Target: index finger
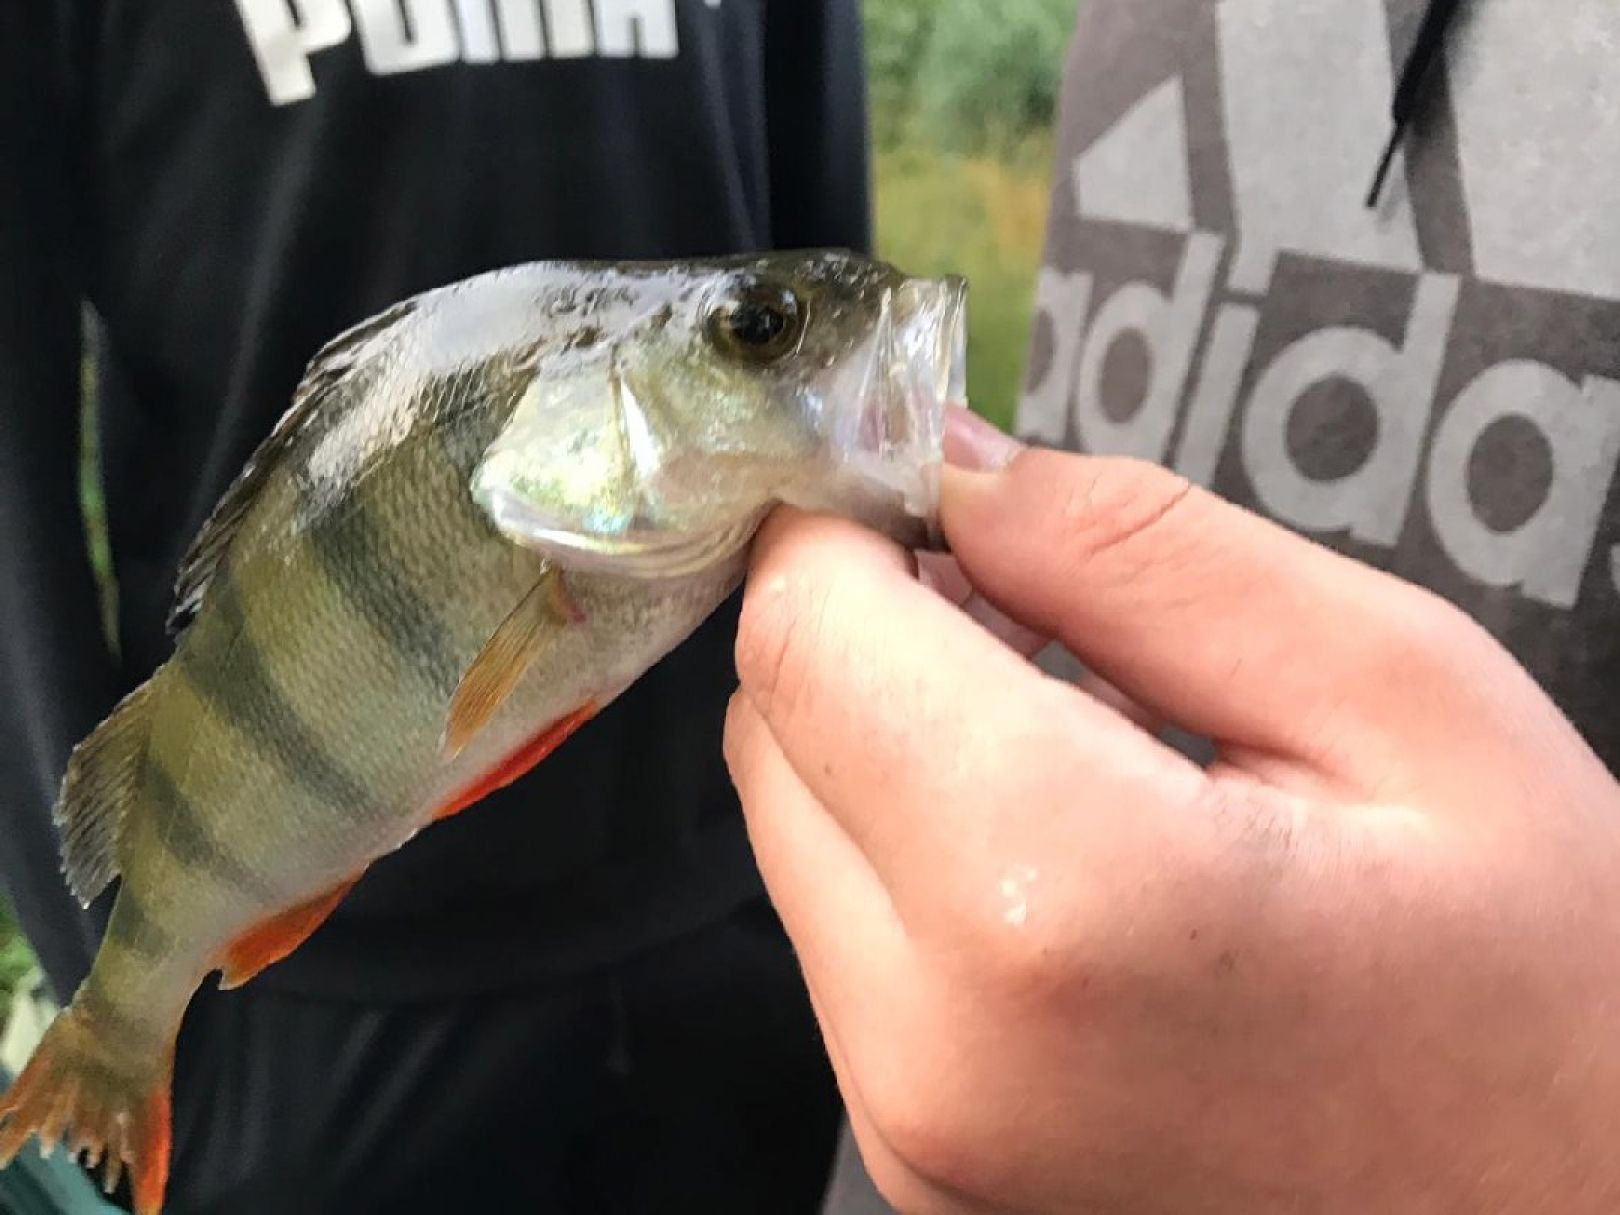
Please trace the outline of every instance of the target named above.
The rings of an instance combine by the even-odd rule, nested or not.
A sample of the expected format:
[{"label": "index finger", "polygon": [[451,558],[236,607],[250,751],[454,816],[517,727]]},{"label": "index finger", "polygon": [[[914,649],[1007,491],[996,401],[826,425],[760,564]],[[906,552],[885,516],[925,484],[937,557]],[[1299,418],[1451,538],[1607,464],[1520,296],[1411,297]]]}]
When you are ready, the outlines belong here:
[{"label": "index finger", "polygon": [[[1095,850],[1077,846],[1092,835],[1086,821],[1099,811],[1128,805],[1135,817],[1155,806],[1172,811],[1192,804],[1203,788],[1200,770],[1110,709],[1046,675],[913,578],[901,550],[851,523],[781,511],[762,529],[755,552],[736,648],[741,689],[763,717],[795,771],[867,857],[903,916],[942,871],[982,865],[984,858],[1042,854],[1050,847],[1106,864]],[[1060,822],[1032,808],[1050,808],[1058,798],[1082,811]]]}]

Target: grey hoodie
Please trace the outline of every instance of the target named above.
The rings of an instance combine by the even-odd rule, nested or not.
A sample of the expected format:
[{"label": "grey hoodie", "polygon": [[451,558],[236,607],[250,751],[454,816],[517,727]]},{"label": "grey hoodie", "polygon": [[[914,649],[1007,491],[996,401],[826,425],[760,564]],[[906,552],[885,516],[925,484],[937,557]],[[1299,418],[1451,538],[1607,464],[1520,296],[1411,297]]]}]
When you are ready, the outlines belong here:
[{"label": "grey hoodie", "polygon": [[[1069,448],[1157,460],[1312,537],[1437,590],[1491,629],[1534,672],[1612,768],[1620,766],[1620,496],[1620,5],[1603,0],[1228,0],[1084,0],[1069,61],[1047,251],[1019,429],[1024,436]],[[1405,128],[1375,206],[1366,205],[1370,180],[1392,132],[1391,106],[1406,65]],[[1412,54],[1431,6],[1430,38]]]}]

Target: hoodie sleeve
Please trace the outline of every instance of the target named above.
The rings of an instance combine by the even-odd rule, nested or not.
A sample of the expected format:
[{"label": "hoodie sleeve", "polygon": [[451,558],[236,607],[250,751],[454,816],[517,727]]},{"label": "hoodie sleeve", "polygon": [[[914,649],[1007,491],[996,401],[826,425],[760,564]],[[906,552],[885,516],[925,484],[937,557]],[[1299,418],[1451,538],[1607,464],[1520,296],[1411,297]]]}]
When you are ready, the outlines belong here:
[{"label": "hoodie sleeve", "polygon": [[63,740],[83,736],[96,722],[78,719],[112,704],[117,691],[114,664],[106,647],[88,555],[78,495],[80,307],[80,236],[75,225],[74,150],[66,3],[34,1],[0,6],[0,208],[0,884],[62,998],[87,970],[96,940],[91,920],[72,900],[61,877],[51,809],[67,757]]},{"label": "hoodie sleeve", "polygon": [[772,237],[777,248],[843,247],[870,253],[872,244],[871,168],[861,0],[768,0],[766,41]]}]

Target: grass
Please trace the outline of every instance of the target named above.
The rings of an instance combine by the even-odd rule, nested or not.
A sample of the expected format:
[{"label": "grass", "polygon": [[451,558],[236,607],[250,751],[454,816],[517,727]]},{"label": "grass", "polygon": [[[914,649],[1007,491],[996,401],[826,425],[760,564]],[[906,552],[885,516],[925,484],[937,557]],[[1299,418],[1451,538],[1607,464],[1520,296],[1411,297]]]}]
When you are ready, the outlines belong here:
[{"label": "grass", "polygon": [[924,275],[961,274],[970,281],[969,396],[975,410],[1005,428],[1012,424],[1022,383],[1037,272],[1042,255],[1049,188],[1050,138],[1035,138],[1001,155],[959,156],[939,151],[919,142],[904,142],[882,149],[877,156],[877,238],[880,253],[908,273]]},{"label": "grass", "polygon": [[[18,931],[8,908],[0,900],[0,993],[9,993],[17,983],[34,965],[33,956]],[[0,1025],[4,1022],[4,1008],[0,1006]]]}]

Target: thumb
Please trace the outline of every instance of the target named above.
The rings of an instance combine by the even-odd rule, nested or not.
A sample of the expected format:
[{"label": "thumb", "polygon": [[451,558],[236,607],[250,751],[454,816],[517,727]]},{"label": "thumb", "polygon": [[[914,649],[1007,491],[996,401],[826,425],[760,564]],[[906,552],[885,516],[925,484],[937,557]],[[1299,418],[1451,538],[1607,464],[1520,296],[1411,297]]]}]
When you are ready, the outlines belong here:
[{"label": "thumb", "polygon": [[1176,724],[1227,745],[1274,752],[1349,777],[1388,766],[1392,739],[1418,743],[1411,731],[1431,732],[1437,719],[1450,730],[1479,662],[1501,662],[1463,616],[1427,592],[1325,549],[1199,489],[1167,470],[1145,463],[1022,448],[980,420],[953,415],[942,503],[943,530],[964,572],[984,597],[1019,623],[1059,640],[1110,683]]}]

